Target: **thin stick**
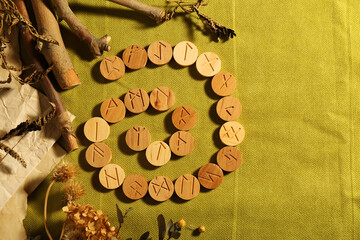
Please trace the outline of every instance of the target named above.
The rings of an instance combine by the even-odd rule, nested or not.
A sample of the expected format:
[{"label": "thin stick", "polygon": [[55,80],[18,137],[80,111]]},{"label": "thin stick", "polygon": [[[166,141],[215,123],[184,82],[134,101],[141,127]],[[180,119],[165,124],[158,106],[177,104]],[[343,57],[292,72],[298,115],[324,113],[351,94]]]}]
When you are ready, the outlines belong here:
[{"label": "thin stick", "polygon": [[[56,107],[57,122],[57,126],[60,130],[66,144],[67,151],[70,152],[78,148],[78,144],[69,115],[62,101],[60,94],[56,91],[47,75],[45,75],[40,79],[40,83],[50,101],[54,103]],[[35,45],[29,32],[27,31],[21,31],[21,35],[23,40],[24,47],[27,51],[31,62],[34,63],[37,71],[42,72],[44,71],[44,66],[43,68],[41,57],[35,49]],[[20,12],[24,17],[24,18],[29,19],[29,17],[24,0],[15,0],[16,5],[17,5]]]},{"label": "thin stick", "polygon": [[165,13],[162,9],[156,7],[150,6],[141,2],[134,0],[107,0],[118,4],[119,4],[132,9],[141,13],[144,14],[152,19],[156,20],[159,23],[164,21]]},{"label": "thin stick", "polygon": [[57,81],[62,89],[68,89],[81,83],[68,54],[64,45],[61,35],[58,23],[55,17],[43,0],[31,0],[39,32],[43,34],[52,36],[59,44],[58,46],[53,44],[44,43],[44,45],[41,50],[45,57],[49,65],[53,65],[53,72]]},{"label": "thin stick", "polygon": [[76,35],[87,44],[94,57],[100,57],[104,51],[110,51],[111,49],[109,43],[112,37],[106,35],[98,39],[89,31],[75,15],[72,11],[68,4],[67,0],[50,0],[50,1],[56,12],[60,20],[64,19],[74,34]]},{"label": "thin stick", "polygon": [[47,207],[49,194],[52,187],[56,181],[54,180],[53,179],[49,186],[46,193],[44,205],[44,224],[46,232],[50,240],[54,240],[53,239],[48,229],[47,222]]}]

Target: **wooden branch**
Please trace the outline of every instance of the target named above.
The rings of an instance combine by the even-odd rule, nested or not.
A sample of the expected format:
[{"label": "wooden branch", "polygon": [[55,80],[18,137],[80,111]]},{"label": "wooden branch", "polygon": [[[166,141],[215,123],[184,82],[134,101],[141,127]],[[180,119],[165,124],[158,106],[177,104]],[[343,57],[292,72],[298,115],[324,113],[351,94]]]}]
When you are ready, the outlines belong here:
[{"label": "wooden branch", "polygon": [[156,7],[150,6],[141,2],[134,0],[107,0],[118,4],[119,4],[132,9],[143,14],[144,14],[152,19],[156,20],[159,23],[164,21],[165,13],[162,9]]},{"label": "wooden branch", "polygon": [[49,8],[45,5],[44,0],[31,0],[38,28],[38,31],[42,34],[49,35],[57,41],[58,41],[59,45],[45,43],[41,49],[41,51],[45,57],[49,65],[53,65],[53,72],[57,81],[62,89],[68,89],[72,87],[80,84],[81,82],[75,70],[68,54],[64,45],[61,35],[58,23],[55,17]]},{"label": "wooden branch", "polygon": [[110,51],[111,49],[109,44],[111,37],[107,35],[100,38],[99,39],[92,35],[89,31],[75,15],[72,11],[68,4],[67,0],[50,0],[51,3],[56,12],[59,19],[64,20],[68,25],[74,34],[76,35],[87,44],[94,57],[100,57],[104,51]]},{"label": "wooden branch", "polygon": [[[78,148],[77,140],[74,132],[70,118],[62,101],[59,93],[56,91],[47,75],[45,75],[40,79],[40,83],[45,92],[48,97],[50,102],[53,102],[56,106],[56,113],[57,117],[56,119],[57,123],[57,127],[61,130],[62,135],[66,143],[67,151],[71,152],[72,151]],[[30,58],[31,62],[35,64],[36,71],[43,72],[44,68],[41,62],[41,57],[35,49],[35,44],[28,30],[20,31],[24,46]],[[29,20],[29,17],[24,0],[14,0],[14,1],[23,17]]]}]

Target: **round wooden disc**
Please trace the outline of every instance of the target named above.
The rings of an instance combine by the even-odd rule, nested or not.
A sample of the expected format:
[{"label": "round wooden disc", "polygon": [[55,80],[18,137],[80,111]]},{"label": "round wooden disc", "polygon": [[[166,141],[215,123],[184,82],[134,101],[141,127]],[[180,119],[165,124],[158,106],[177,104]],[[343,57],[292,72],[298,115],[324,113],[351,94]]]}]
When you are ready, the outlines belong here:
[{"label": "round wooden disc", "polygon": [[189,132],[183,131],[180,131],[176,132],[170,137],[169,144],[170,147],[172,152],[176,155],[180,156],[184,156],[187,155],[193,151],[195,145],[195,141],[193,137]]},{"label": "round wooden disc", "polygon": [[100,111],[101,115],[107,122],[112,123],[116,123],[120,121],[124,118],[126,113],[126,109],[124,104],[120,99],[116,98],[110,98],[106,100],[101,104]]},{"label": "round wooden disc", "polygon": [[209,163],[201,167],[198,173],[198,177],[200,184],[204,187],[208,189],[214,189],[219,186],[222,182],[223,178],[223,172],[219,166],[215,164],[211,163]]},{"label": "round wooden disc", "polygon": [[131,45],[124,50],[122,57],[124,63],[127,67],[131,69],[136,70],[140,69],[146,66],[147,60],[147,54],[146,50],[142,47],[138,45]]},{"label": "round wooden disc", "polygon": [[150,163],[155,166],[160,166],[164,165],[170,160],[171,156],[171,152],[170,148],[165,142],[161,141],[155,141],[148,146],[146,150],[146,157],[149,162]]},{"label": "round wooden disc", "polygon": [[190,174],[186,174],[181,176],[176,180],[175,185],[175,191],[178,196],[182,199],[185,200],[189,200],[194,198],[199,194],[200,190],[200,184],[198,179],[194,176]]},{"label": "round wooden disc", "polygon": [[217,154],[217,162],[220,167],[225,171],[230,172],[234,171],[239,168],[242,163],[242,156],[241,151],[234,147],[223,147]]},{"label": "round wooden disc", "polygon": [[99,142],[103,141],[107,139],[110,133],[110,127],[107,122],[103,119],[99,117],[95,117],[90,119],[85,123],[84,128],[84,134],[86,138],[90,141],[95,142]]},{"label": "round wooden disc", "polygon": [[151,135],[149,131],[145,127],[141,126],[134,126],[128,130],[125,137],[126,143],[130,149],[134,150],[135,151],[141,151],[145,149],[150,145],[151,141]]},{"label": "round wooden disc", "polygon": [[183,131],[189,130],[194,127],[197,121],[197,115],[194,109],[193,109],[189,106],[182,106],[175,109],[172,115],[172,121],[175,127],[180,130],[185,130]]},{"label": "round wooden disc", "polygon": [[243,140],[245,136],[245,130],[243,126],[238,122],[234,121],[230,121],[232,122],[227,122],[222,125],[219,132],[220,138],[222,142],[226,145],[231,146],[235,146],[241,143]]},{"label": "round wooden disc", "polygon": [[145,196],[148,190],[148,184],[146,178],[139,174],[134,174],[125,178],[122,187],[124,193],[128,198],[133,200],[137,200]]},{"label": "round wooden disc", "polygon": [[125,173],[124,171],[119,165],[115,164],[107,164],[100,170],[99,174],[99,178],[100,182],[105,188],[110,189],[115,189],[119,187],[120,187],[123,182],[125,177]]},{"label": "round wooden disc", "polygon": [[148,52],[147,50],[148,56],[150,61],[156,65],[163,65],[169,63],[172,58],[172,46],[168,43],[165,41],[161,40],[153,42],[148,48]]},{"label": "round wooden disc", "polygon": [[218,101],[216,108],[217,113],[220,118],[225,121],[232,121],[238,119],[242,111],[242,106],[240,102],[237,98],[230,96],[226,96],[228,97],[224,97]]},{"label": "round wooden disc", "polygon": [[166,176],[158,176],[156,177],[150,181],[148,191],[150,196],[155,200],[161,202],[168,200],[173,194],[174,190],[174,185],[170,178]]},{"label": "round wooden disc", "polygon": [[138,88],[134,89],[133,89],[126,93],[124,100],[125,105],[127,109],[128,110],[133,113],[140,113],[145,112],[149,105],[149,97],[146,91],[142,89]]},{"label": "round wooden disc", "polygon": [[225,72],[219,72],[221,73],[217,73],[212,79],[211,84],[213,90],[217,95],[222,96],[226,96],[230,95],[235,91],[236,87],[237,84],[236,79],[231,73]]},{"label": "round wooden disc", "polygon": [[112,157],[112,153],[111,150],[106,144],[102,143],[92,143],[87,149],[85,155],[86,160],[90,166],[97,168],[100,168],[104,166],[109,163]]},{"label": "round wooden disc", "polygon": [[198,57],[196,63],[196,67],[199,73],[203,76],[207,77],[211,77],[218,73],[220,73],[219,72],[221,68],[221,61],[217,54],[216,54],[212,52],[205,52]]},{"label": "round wooden disc", "polygon": [[174,60],[180,65],[186,67],[184,66],[189,66],[195,63],[196,60],[198,56],[198,50],[196,46],[192,43],[188,41],[184,41],[179,43],[174,47],[173,54]]},{"label": "round wooden disc", "polygon": [[150,102],[153,108],[159,111],[166,111],[168,110],[174,105],[175,101],[175,97],[174,93],[170,88],[161,86],[163,87],[158,87],[151,92],[150,97]]},{"label": "round wooden disc", "polygon": [[102,60],[102,61],[100,64],[100,71],[103,77],[108,80],[112,81],[120,79],[124,74],[125,72],[125,66],[121,58],[120,58],[116,56],[109,56]]}]

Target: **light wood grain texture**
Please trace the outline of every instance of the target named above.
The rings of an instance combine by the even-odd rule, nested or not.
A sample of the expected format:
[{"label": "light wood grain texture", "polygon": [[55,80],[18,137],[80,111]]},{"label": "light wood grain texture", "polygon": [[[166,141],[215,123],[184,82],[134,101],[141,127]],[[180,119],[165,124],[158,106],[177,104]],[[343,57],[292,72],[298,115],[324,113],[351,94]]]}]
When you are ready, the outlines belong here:
[{"label": "light wood grain texture", "polygon": [[194,198],[199,194],[200,190],[200,184],[198,179],[194,176],[190,174],[186,174],[181,176],[175,181],[175,191],[176,193],[181,199],[186,200],[190,200]]},{"label": "light wood grain texture", "polygon": [[116,56],[109,56],[105,58],[104,58],[101,63],[100,66],[100,71],[103,77],[108,80],[113,81],[120,79],[125,73],[125,66],[122,59]]},{"label": "light wood grain texture", "polygon": [[237,98],[230,96],[226,96],[219,100],[217,104],[216,109],[218,115],[222,120],[227,121],[233,121],[239,118],[241,114],[242,110],[242,106],[240,102]]},{"label": "light wood grain texture", "polygon": [[85,154],[85,158],[89,165],[95,168],[101,168],[105,166],[105,165],[109,163],[112,157],[112,153],[110,147],[103,143],[92,143],[87,149]]},{"label": "light wood grain texture", "polygon": [[135,151],[141,151],[145,149],[150,145],[151,141],[151,135],[149,131],[145,127],[141,126],[134,126],[127,131],[125,138],[126,143],[129,148]]},{"label": "light wood grain texture", "polygon": [[195,141],[193,137],[189,132],[183,131],[178,131],[173,134],[170,138],[169,143],[171,150],[175,155],[180,156],[184,156],[190,154],[193,150],[195,146]]},{"label": "light wood grain texture", "polygon": [[195,63],[197,59],[198,55],[198,50],[196,46],[191,42],[187,41],[184,41],[179,43],[174,47],[173,54],[174,60],[180,65],[186,67],[184,66],[189,66]]},{"label": "light wood grain texture", "polygon": [[146,194],[148,190],[148,184],[146,178],[139,174],[133,174],[131,175],[126,177],[123,183],[122,188],[124,193],[129,199],[136,200],[143,198]]},{"label": "light wood grain texture", "polygon": [[198,56],[196,63],[196,67],[199,73],[203,76],[207,77],[211,77],[220,72],[221,68],[221,61],[217,54],[216,54],[212,52],[206,52]]},{"label": "light wood grain texture", "polygon": [[228,96],[232,94],[235,91],[237,83],[236,79],[231,73],[227,72],[222,72],[218,73],[212,78],[211,85],[212,88],[215,93],[220,96]]},{"label": "light wood grain texture", "polygon": [[194,109],[193,109],[189,106],[182,106],[175,109],[172,115],[172,121],[174,125],[177,129],[182,130],[184,131],[189,130],[194,127],[197,121],[197,115]]},{"label": "light wood grain texture", "polygon": [[152,164],[154,166],[162,166],[164,165],[170,160],[171,156],[171,151],[169,145],[162,141],[155,141],[148,146],[146,150],[146,157],[150,164]]},{"label": "light wood grain texture", "polygon": [[223,178],[223,172],[219,166],[215,164],[211,163],[208,163],[201,167],[198,173],[198,177],[200,184],[204,187],[208,189],[214,189],[218,187],[222,182]]},{"label": "light wood grain texture", "polygon": [[156,177],[150,181],[148,191],[150,196],[155,200],[161,202],[168,200],[173,194],[174,192],[174,185],[170,178],[166,176],[158,176]]},{"label": "light wood grain texture", "polygon": [[142,47],[138,45],[131,45],[124,50],[122,57],[124,64],[129,68],[133,70],[137,70],[142,68],[146,66],[147,60],[148,58],[146,50]]},{"label": "light wood grain texture", "polygon": [[151,92],[150,97],[150,102],[153,108],[159,111],[166,111],[170,109],[175,103],[175,97],[174,93],[171,89],[167,87],[161,86],[162,87],[158,87]]},{"label": "light wood grain texture", "polygon": [[107,164],[100,170],[99,175],[99,180],[102,185],[103,186],[108,189],[115,189],[119,187],[120,187],[123,182],[125,177],[125,173],[124,171],[119,165],[115,164]]},{"label": "light wood grain texture", "polygon": [[217,154],[217,162],[220,167],[225,171],[230,172],[234,171],[239,168],[242,163],[242,155],[239,149],[238,149],[234,147],[223,147]]},{"label": "light wood grain texture", "polygon": [[101,115],[107,122],[112,123],[116,123],[120,121],[125,117],[126,113],[126,109],[124,104],[120,99],[116,98],[110,98],[106,100],[101,104],[100,111]]},{"label": "light wood grain texture", "polygon": [[238,122],[234,121],[230,121],[232,122],[227,122],[222,125],[219,132],[220,138],[222,142],[226,145],[231,146],[235,146],[239,144],[244,140],[245,134],[245,130],[243,126]]},{"label": "light wood grain texture", "polygon": [[171,46],[168,42],[161,40],[157,41],[156,41],[150,44],[147,51],[149,60],[156,65],[163,65],[169,63],[172,58],[173,52],[173,50]]},{"label": "light wood grain texture", "polygon": [[110,133],[110,127],[107,122],[103,119],[99,117],[95,117],[90,119],[85,123],[84,128],[84,134],[87,139],[92,142],[101,142],[107,139]]},{"label": "light wood grain texture", "polygon": [[133,89],[126,93],[124,100],[125,105],[127,109],[128,110],[133,113],[141,113],[147,110],[147,109],[149,105],[149,97],[146,91],[142,89],[138,88],[134,89]]}]

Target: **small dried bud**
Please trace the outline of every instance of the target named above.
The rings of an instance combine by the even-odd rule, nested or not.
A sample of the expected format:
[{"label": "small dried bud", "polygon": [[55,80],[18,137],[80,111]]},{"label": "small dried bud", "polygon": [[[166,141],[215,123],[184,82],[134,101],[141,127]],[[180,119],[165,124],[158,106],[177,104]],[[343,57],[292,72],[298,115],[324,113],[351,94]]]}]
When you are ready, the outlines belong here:
[{"label": "small dried bud", "polygon": [[67,183],[64,189],[64,194],[65,202],[67,203],[72,201],[76,201],[80,199],[84,194],[84,186],[78,182],[74,181],[69,181],[71,182]]},{"label": "small dried bud", "polygon": [[206,232],[206,230],[205,226],[199,226],[198,229],[199,232],[202,233]]},{"label": "small dried bud", "polygon": [[63,162],[57,167],[53,173],[53,180],[55,180],[57,182],[66,182],[73,178],[76,174],[76,170],[74,166],[67,162]]},{"label": "small dried bud", "polygon": [[186,221],[183,219],[182,219],[178,221],[177,224],[178,227],[182,228],[186,226]]}]

